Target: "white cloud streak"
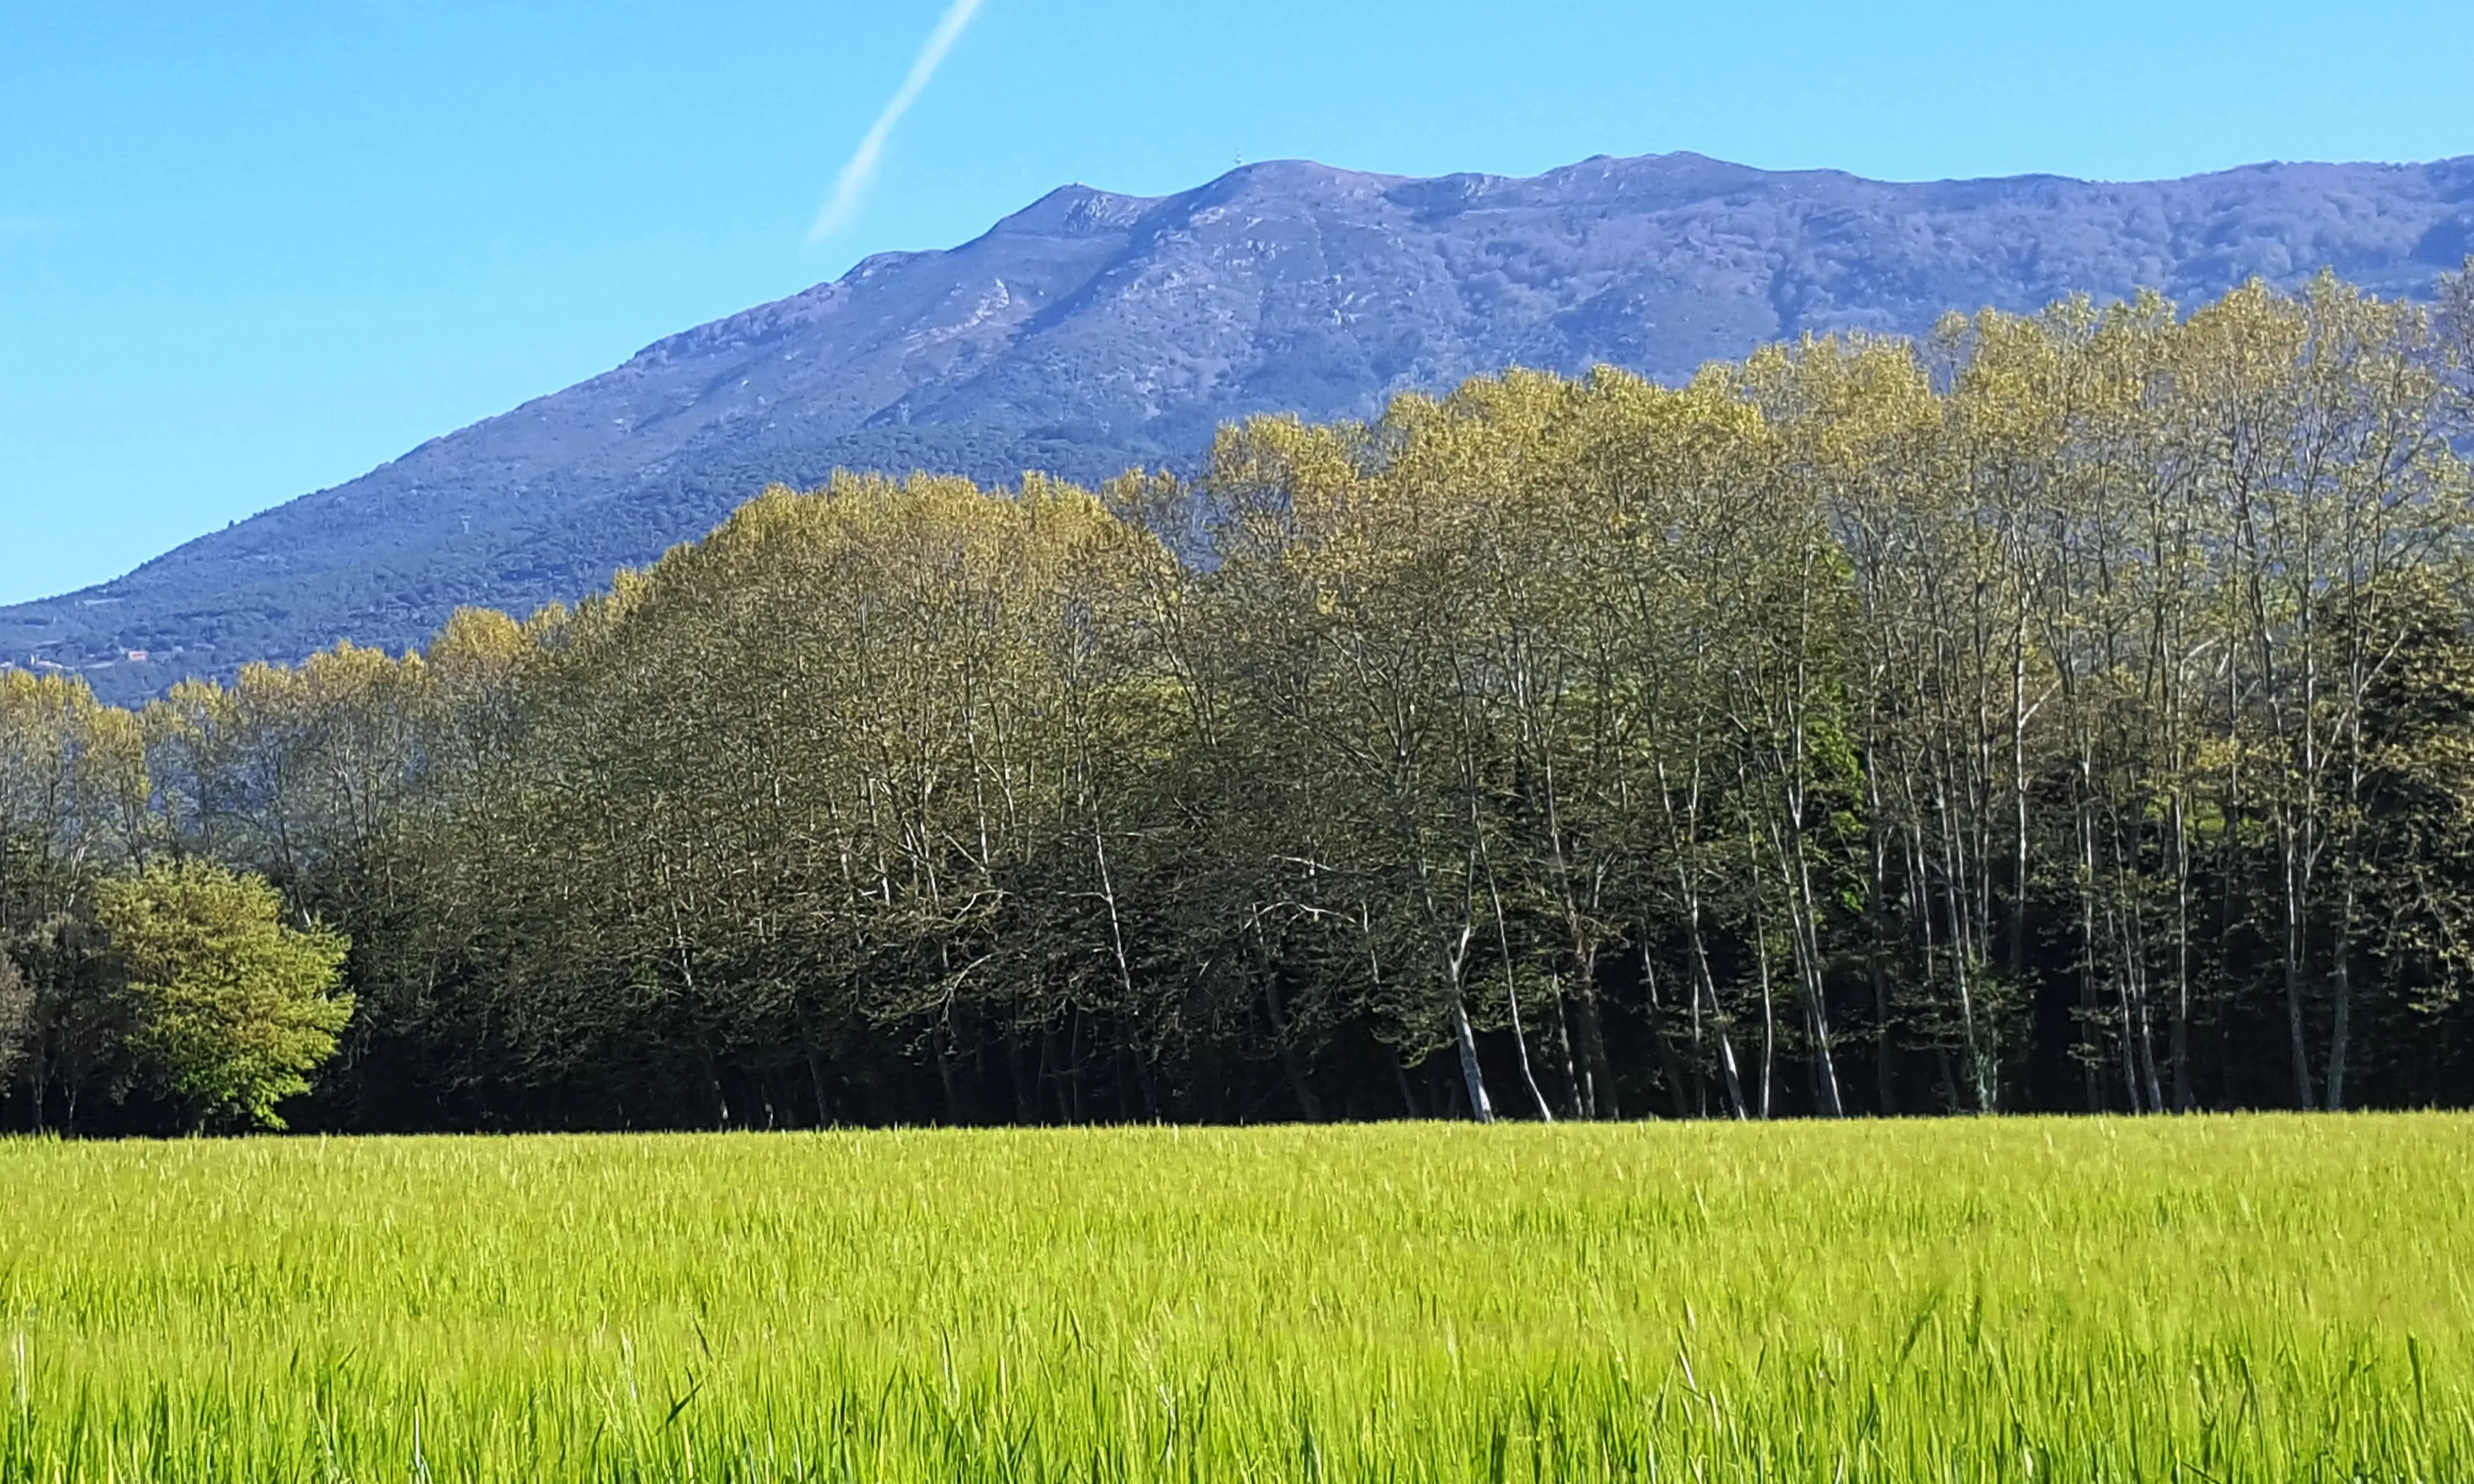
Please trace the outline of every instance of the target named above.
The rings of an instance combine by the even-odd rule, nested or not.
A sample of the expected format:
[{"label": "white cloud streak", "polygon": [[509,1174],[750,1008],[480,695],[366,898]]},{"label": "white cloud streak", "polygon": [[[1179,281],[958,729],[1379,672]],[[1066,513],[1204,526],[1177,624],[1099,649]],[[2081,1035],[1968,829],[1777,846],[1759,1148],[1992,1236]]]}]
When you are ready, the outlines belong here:
[{"label": "white cloud streak", "polygon": [[979,9],[982,0],[953,0],[929,36],[898,90],[883,109],[839,174],[830,196],[807,235],[810,246],[821,242],[842,229],[857,212],[875,178],[883,151],[893,129],[920,95]]}]

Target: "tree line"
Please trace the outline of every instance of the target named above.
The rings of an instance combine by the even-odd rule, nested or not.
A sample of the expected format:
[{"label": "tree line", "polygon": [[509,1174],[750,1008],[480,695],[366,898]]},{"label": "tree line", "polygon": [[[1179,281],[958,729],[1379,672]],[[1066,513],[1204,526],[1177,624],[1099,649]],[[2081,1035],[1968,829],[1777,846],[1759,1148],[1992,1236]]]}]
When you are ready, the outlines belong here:
[{"label": "tree line", "polygon": [[[2474,288],[2456,275],[2437,306],[2373,301],[2328,278],[2291,296],[2254,283],[2185,316],[2161,299],[1952,319],[1927,339],[1807,339],[1664,388],[1617,372],[1486,377],[1360,425],[1261,418],[1224,429],[1199,478],[1132,474],[1099,488],[844,474],[813,493],[768,490],[712,533],[571,609],[459,615],[418,655],[338,647],[121,711],[64,675],[0,671],[0,1053],[18,1127],[150,1128],[212,1107],[260,1120],[334,1047],[294,1123],[364,1130],[1455,1117],[1710,1117],[2451,1105],[2474,1103]],[[297,1039],[270,1094],[168,1074],[127,900],[187,871],[262,899],[293,956],[284,1010]],[[316,983],[319,954],[340,960],[343,994]]]}]

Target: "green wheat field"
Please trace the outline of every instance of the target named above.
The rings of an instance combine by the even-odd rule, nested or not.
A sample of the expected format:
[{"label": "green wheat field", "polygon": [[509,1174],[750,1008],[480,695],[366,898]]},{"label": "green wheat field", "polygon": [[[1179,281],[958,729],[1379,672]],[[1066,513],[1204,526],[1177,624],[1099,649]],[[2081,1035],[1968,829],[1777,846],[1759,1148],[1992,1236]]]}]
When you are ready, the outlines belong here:
[{"label": "green wheat field", "polygon": [[0,1481],[880,1480],[2474,1480],[2474,1119],[2402,1116],[1779,1126],[1471,1127],[0,1144]]}]

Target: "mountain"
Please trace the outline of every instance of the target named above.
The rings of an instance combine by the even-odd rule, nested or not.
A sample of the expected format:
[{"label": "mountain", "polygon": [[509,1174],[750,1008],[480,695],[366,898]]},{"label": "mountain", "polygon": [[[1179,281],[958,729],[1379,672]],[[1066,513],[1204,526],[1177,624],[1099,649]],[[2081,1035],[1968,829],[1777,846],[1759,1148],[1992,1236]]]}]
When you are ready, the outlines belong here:
[{"label": "mountain", "polygon": [[578,596],[711,525],[767,482],[818,483],[835,468],[934,469],[1007,481],[1028,468],[1094,480],[1134,463],[1189,465],[1224,419],[1265,409],[1322,417],[1374,412],[1389,396],[1518,365],[1575,372],[1604,361],[1663,379],[1806,330],[1923,331],[1947,308],[2031,309],[2075,290],[2112,299],[2150,286],[2191,304],[2256,276],[2292,286],[2326,267],[2381,295],[2419,296],[2474,249],[2474,156],[2421,165],[2267,164],[2171,182],[2106,183],[2048,177],[1893,184],[1829,171],[1771,172],[1674,153],[1587,161],[1532,178],[1398,178],[1293,161],[1249,165],[1174,197],[1135,198],[1077,186],[1057,190],[958,249],[871,256],[839,280],[658,342],[609,373],[430,442],[352,482],[292,500],[87,591],[0,610],[0,661],[83,669],[107,696],[141,696],[186,673],[227,673],[248,659],[295,659],[342,638],[397,648],[421,642],[460,603],[518,609]]}]

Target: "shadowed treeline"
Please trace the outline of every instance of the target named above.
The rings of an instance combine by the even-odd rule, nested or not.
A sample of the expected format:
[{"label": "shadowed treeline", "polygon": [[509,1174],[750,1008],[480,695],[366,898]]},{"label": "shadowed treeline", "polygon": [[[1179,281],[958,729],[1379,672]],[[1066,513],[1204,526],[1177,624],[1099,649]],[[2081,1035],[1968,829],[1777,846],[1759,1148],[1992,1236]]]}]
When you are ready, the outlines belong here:
[{"label": "shadowed treeline", "polygon": [[1037,478],[1003,497],[954,479],[845,477],[812,495],[768,491],[713,533],[571,612],[461,615],[417,658],[348,647],[125,713],[63,675],[0,674],[0,928],[20,986],[0,989],[16,1122],[146,1128],[158,1113],[127,1063],[123,972],[90,911],[98,882],[161,856],[203,856],[269,877],[297,912],[348,934],[356,1019],[297,1124],[354,1129],[1480,1116],[1697,1116],[2474,1102],[2474,635],[2466,280],[2433,312],[2322,282],[2293,298],[2253,285],[2182,319],[2161,302],[1951,322],[1928,341],[1812,341],[1664,389],[1618,373],[1473,381],[1443,401],[1403,399],[1374,426],[1259,420],[1224,430],[1199,487],[1130,475],[1095,495]]}]

